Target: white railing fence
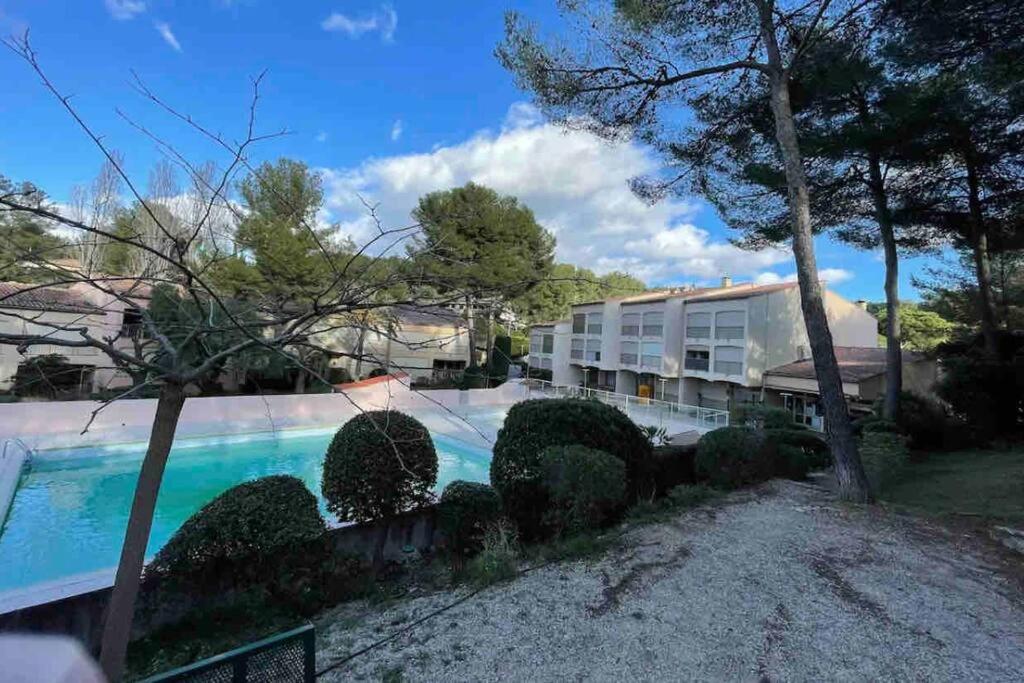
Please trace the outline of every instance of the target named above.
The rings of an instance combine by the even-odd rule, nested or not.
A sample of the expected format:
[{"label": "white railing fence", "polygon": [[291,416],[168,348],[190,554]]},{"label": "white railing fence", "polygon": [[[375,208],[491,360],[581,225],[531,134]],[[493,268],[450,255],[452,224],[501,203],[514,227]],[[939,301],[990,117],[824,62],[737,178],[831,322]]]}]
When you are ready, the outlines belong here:
[{"label": "white railing fence", "polygon": [[670,422],[681,422],[704,429],[715,429],[729,425],[729,413],[723,410],[640,397],[626,394],[579,386],[555,384],[546,380],[530,379],[523,382],[528,398],[550,397],[567,398],[591,398],[624,410],[638,424],[668,427]]}]

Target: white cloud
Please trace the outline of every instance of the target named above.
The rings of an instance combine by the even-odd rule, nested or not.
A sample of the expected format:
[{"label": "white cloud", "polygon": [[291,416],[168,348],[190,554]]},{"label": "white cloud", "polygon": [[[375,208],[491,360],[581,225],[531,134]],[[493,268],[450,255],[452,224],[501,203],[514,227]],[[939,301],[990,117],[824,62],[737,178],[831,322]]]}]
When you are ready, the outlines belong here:
[{"label": "white cloud", "polygon": [[182,52],[182,47],[167,22],[159,22],[154,22],[154,26],[165,42],[177,52]]},{"label": "white cloud", "polygon": [[[855,276],[853,272],[842,268],[825,268],[818,271],[819,280],[823,281],[832,286],[851,280]],[[797,280],[797,273],[793,273],[783,276],[771,271],[767,271],[759,274],[753,279],[756,284],[774,284],[782,282],[792,282]]]},{"label": "white cloud", "polygon": [[321,131],[315,136],[315,140],[320,143],[323,143],[327,141],[329,136],[326,131]]},{"label": "white cloud", "polygon": [[104,4],[109,14],[116,20],[129,20],[142,13],[146,10],[146,4],[141,0],[105,0]]},{"label": "white cloud", "polygon": [[683,283],[716,279],[726,273],[736,277],[751,276],[790,259],[787,250],[771,249],[758,252],[742,251],[697,225],[700,204],[670,198],[652,206],[637,198],[626,185],[630,177],[657,172],[658,162],[640,146],[627,142],[609,143],[583,131],[568,132],[541,121],[539,114],[528,105],[514,105],[499,132],[483,131],[461,143],[438,147],[430,152],[370,159],[353,168],[323,169],[328,211],[345,232],[359,243],[376,231],[360,198],[378,206],[378,214],[387,228],[410,225],[410,212],[421,195],[473,181],[519,198],[558,239],[557,258],[601,272],[624,269],[651,283]]},{"label": "white cloud", "polygon": [[397,141],[401,136],[403,132],[403,123],[401,119],[397,119],[393,124],[390,134],[391,141]]},{"label": "white cloud", "polygon": [[321,27],[326,31],[343,33],[353,38],[357,38],[366,33],[378,32],[384,42],[392,42],[397,26],[398,16],[392,6],[385,4],[375,13],[360,17],[355,17],[338,12],[334,12],[321,22]]}]

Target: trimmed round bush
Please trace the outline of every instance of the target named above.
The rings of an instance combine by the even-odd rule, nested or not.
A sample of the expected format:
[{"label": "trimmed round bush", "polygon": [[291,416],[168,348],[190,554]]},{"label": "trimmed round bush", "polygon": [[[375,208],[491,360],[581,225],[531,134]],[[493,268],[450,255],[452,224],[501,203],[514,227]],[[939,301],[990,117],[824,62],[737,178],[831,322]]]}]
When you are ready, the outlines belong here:
[{"label": "trimmed round bush", "polygon": [[730,421],[732,425],[764,429],[775,429],[798,428],[802,426],[795,422],[792,413],[784,408],[768,406],[761,404],[740,404],[731,411]]},{"label": "trimmed round bush", "polygon": [[[787,459],[797,462],[802,461],[796,469],[787,470],[787,465],[780,459],[781,464],[778,469],[778,473],[782,476],[801,479],[810,471],[826,468],[831,464],[831,454],[825,438],[820,434],[812,430],[788,429],[765,429],[765,434],[780,450],[784,445],[788,449],[794,449],[800,453],[801,457],[794,459],[792,451],[787,451]],[[799,473],[802,467],[803,473]]]},{"label": "trimmed round bush", "polygon": [[341,521],[363,522],[386,518],[430,503],[433,499],[432,490],[436,482],[438,467],[437,454],[428,430],[417,420],[399,411],[366,411],[351,419],[340,428],[328,447],[323,466],[322,492],[328,507]]},{"label": "trimmed round bush", "polygon": [[545,516],[545,523],[557,534],[578,532],[601,527],[611,520],[623,507],[626,495],[625,465],[621,460],[607,453],[581,446],[553,446],[544,450],[539,459],[543,485],[549,495],[551,506]]},{"label": "trimmed round bush", "polygon": [[540,454],[550,446],[579,445],[603,451],[624,462],[628,493],[633,494],[643,486],[652,450],[651,444],[639,427],[622,412],[611,406],[596,401],[577,399],[535,399],[517,403],[510,409],[496,440],[490,470],[491,483],[501,496],[506,515],[517,525],[524,539],[529,540],[542,534],[542,515],[548,504],[548,495],[541,481]]},{"label": "trimmed round bush", "polygon": [[486,530],[501,518],[501,500],[494,488],[482,483],[455,480],[446,486],[441,496],[438,508],[438,525],[445,535],[453,552],[460,555],[472,554],[481,550]]},{"label": "trimmed round bush", "polygon": [[730,489],[767,480],[774,475],[776,460],[776,445],[765,431],[744,427],[723,427],[704,434],[699,440],[695,465],[698,476],[704,478],[715,487]]},{"label": "trimmed round bush", "polygon": [[274,579],[272,567],[278,567],[282,559],[318,542],[326,528],[315,497],[297,477],[285,475],[274,475],[243,483],[224,491],[194,514],[180,527],[147,567],[147,575],[180,580],[190,583],[211,585],[232,581],[240,583]]},{"label": "trimmed round bush", "polygon": [[649,472],[652,486],[650,491],[657,497],[664,496],[670,489],[682,485],[694,484],[696,482],[695,461],[697,447],[695,443],[683,445],[664,445],[654,447],[650,463]]}]

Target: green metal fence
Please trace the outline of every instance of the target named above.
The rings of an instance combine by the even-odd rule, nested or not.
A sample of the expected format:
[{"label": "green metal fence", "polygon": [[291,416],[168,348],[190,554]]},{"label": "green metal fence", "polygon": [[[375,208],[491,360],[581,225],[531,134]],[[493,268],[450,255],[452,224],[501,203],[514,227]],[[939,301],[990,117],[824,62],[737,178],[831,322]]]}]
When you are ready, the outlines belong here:
[{"label": "green metal fence", "polygon": [[296,629],[267,638],[196,663],[145,679],[142,683],[311,683],[315,680],[315,630],[311,623]]}]

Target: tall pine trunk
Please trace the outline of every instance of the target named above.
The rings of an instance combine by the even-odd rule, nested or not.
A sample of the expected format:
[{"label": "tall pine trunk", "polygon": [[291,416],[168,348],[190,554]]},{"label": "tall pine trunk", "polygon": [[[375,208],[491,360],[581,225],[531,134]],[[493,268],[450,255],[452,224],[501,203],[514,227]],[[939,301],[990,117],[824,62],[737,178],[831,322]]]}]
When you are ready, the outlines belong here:
[{"label": "tall pine trunk", "polygon": [[823,300],[814,253],[808,185],[803,167],[789,94],[788,75],[783,66],[775,31],[773,3],[763,0],[758,3],[762,33],[768,55],[771,104],[776,126],[776,138],[784,162],[793,235],[792,243],[796,263],[803,315],[819,387],[819,395],[824,407],[827,433],[841,498],[864,503],[871,499],[871,492],[858,452]]},{"label": "tall pine trunk", "polygon": [[108,679],[112,682],[120,681],[123,675],[125,660],[144,563],[157,499],[165,467],[173,441],[178,421],[185,399],[184,387],[176,384],[164,384],[160,391],[149,443],[138,478],[114,585],[106,615],[102,636],[100,663]]},{"label": "tall pine trunk", "polygon": [[998,339],[994,297],[992,291],[992,280],[987,228],[980,197],[980,183],[975,166],[968,157],[967,164],[968,199],[971,235],[971,244],[979,295],[981,330],[985,351],[991,356],[998,356]]},{"label": "tall pine trunk", "polygon": [[471,298],[468,294],[465,299],[465,318],[467,326],[469,350],[468,368],[477,368],[476,345],[476,336],[473,303]]},{"label": "tall pine trunk", "polygon": [[901,331],[899,315],[898,264],[898,253],[892,217],[884,184],[880,161],[877,155],[872,154],[869,158],[870,187],[883,248],[885,265],[885,290],[887,315],[886,326],[886,391],[883,409],[885,418],[891,420],[896,420],[899,416],[899,406],[902,389],[902,356]]}]

